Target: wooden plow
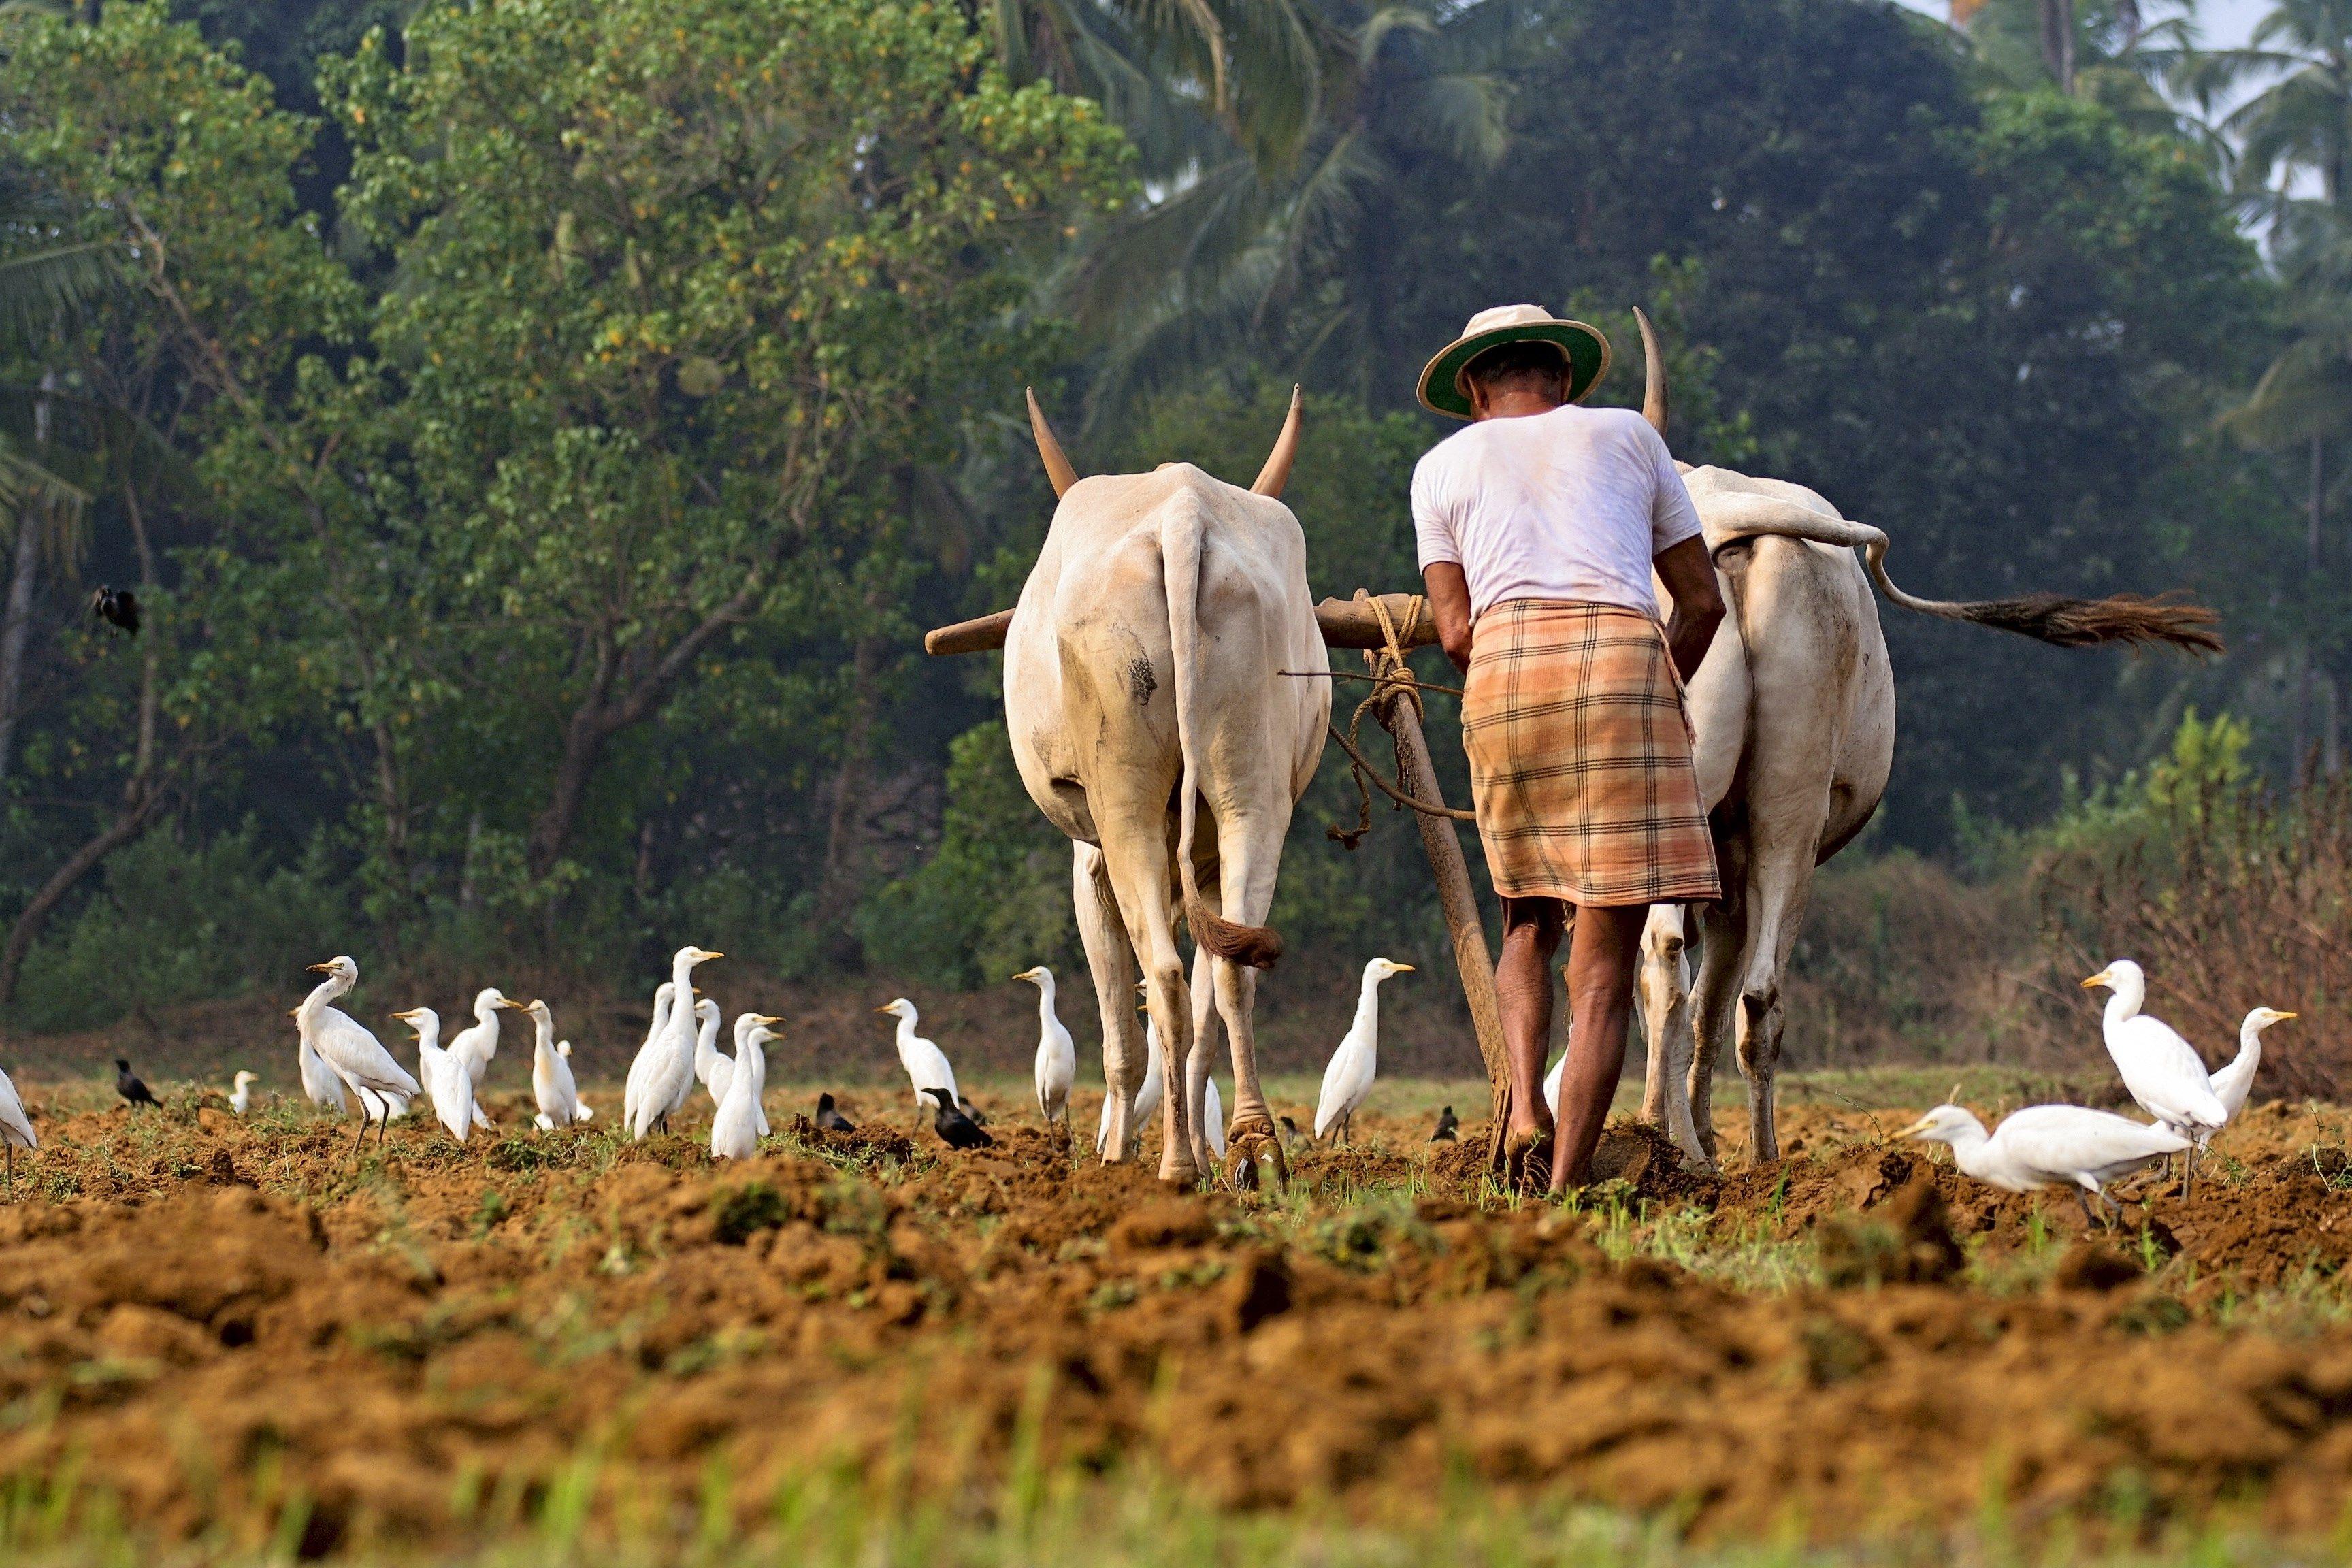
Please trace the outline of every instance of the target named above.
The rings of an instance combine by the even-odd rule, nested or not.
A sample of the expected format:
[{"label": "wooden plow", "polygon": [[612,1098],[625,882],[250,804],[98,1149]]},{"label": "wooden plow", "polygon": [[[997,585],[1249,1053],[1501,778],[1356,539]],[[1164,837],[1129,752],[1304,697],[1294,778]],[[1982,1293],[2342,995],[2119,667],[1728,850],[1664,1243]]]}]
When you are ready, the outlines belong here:
[{"label": "wooden plow", "polygon": [[[1502,1170],[1504,1134],[1510,1115],[1509,1079],[1494,979],[1494,969],[1466,862],[1453,823],[1473,819],[1473,813],[1445,805],[1422,724],[1421,688],[1405,661],[1409,651],[1438,643],[1434,619],[1420,595],[1374,595],[1360,590],[1352,600],[1325,599],[1315,611],[1327,647],[1361,649],[1372,690],[1358,711],[1375,718],[1392,738],[1397,762],[1397,784],[1384,781],[1349,737],[1334,727],[1330,732],[1356,768],[1360,782],[1368,781],[1402,805],[1412,808],[1451,938],[1456,967],[1489,1082],[1492,1115],[1487,1163]],[[1002,649],[1013,613],[1008,610],[930,631],[924,639],[926,652],[936,657]]]}]

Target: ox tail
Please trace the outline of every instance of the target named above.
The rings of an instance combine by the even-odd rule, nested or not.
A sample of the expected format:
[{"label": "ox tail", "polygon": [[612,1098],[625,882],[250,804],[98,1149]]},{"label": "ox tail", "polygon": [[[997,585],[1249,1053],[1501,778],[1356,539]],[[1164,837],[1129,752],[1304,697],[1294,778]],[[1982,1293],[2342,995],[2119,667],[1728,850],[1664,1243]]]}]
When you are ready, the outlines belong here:
[{"label": "ox tail", "polygon": [[1199,759],[1202,749],[1194,732],[1195,678],[1200,645],[1198,606],[1206,528],[1196,506],[1177,509],[1181,519],[1163,525],[1161,547],[1173,662],[1172,680],[1179,742],[1182,760],[1177,864],[1187,924],[1198,946],[1217,956],[1255,968],[1270,969],[1283,954],[1284,942],[1275,929],[1234,922],[1209,910],[1201,897],[1193,856],[1200,797]]},{"label": "ox tail", "polygon": [[2090,600],[2043,592],[1987,601],[1946,601],[1919,598],[1904,592],[1890,579],[1884,563],[1891,540],[1876,527],[1822,514],[1789,501],[1721,507],[1708,521],[1706,535],[1710,552],[1744,539],[1766,536],[1793,538],[1861,550],[1871,579],[1891,602],[1914,612],[1989,626],[2061,647],[2164,644],[2201,655],[2224,651],[2215,610],[2167,595],[2152,598],[2130,593]]}]

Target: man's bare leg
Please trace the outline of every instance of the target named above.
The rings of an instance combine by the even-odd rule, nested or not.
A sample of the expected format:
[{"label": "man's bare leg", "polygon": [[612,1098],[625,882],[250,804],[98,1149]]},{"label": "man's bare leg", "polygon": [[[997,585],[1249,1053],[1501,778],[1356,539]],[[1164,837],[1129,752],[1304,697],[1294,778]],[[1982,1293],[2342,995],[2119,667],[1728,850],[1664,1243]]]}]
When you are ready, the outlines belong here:
[{"label": "man's bare leg", "polygon": [[1498,1009],[1507,1051],[1512,1105],[1506,1138],[1516,1141],[1528,1134],[1549,1134],[1553,1121],[1541,1091],[1552,1022],[1551,965],[1561,939],[1567,910],[1559,900],[1545,899],[1504,899],[1505,927],[1496,975]]},{"label": "man's bare leg", "polygon": [[1559,1124],[1554,1142],[1551,1181],[1553,1193],[1590,1183],[1591,1163],[1622,1068],[1645,905],[1582,908],[1578,909],[1567,974],[1573,1026],[1561,1085]]}]

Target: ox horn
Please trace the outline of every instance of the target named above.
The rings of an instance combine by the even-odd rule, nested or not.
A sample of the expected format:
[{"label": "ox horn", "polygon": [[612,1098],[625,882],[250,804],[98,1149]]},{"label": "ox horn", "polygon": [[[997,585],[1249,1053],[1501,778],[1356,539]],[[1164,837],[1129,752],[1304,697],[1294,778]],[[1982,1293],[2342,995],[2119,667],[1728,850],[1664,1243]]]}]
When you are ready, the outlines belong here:
[{"label": "ox horn", "polygon": [[1635,306],[1633,310],[1642,338],[1644,358],[1645,382],[1643,414],[1663,439],[1666,438],[1669,420],[1669,395],[1662,350],[1651,321],[1641,308]]},{"label": "ox horn", "polygon": [[1269,456],[1251,489],[1253,493],[1279,500],[1287,480],[1298,448],[1302,419],[1302,390],[1295,384],[1284,426]]},{"label": "ox horn", "polygon": [[1033,387],[1026,390],[1028,414],[1043,466],[1058,499],[1066,494],[1077,480],[1077,476],[1053,433],[1034,395]]}]

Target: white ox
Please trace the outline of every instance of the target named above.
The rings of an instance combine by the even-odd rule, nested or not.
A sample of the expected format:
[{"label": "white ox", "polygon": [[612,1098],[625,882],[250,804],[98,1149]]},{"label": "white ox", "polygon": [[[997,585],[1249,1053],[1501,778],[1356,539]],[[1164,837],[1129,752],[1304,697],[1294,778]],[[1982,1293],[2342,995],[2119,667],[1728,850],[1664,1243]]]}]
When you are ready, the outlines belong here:
[{"label": "white ox", "polygon": [[[1181,1065],[1189,1092],[1163,1095],[1162,1178],[1189,1182],[1211,1162],[1197,1118],[1205,1060],[1192,1062],[1196,1016],[1206,1022],[1210,994],[1230,1036],[1236,1092],[1228,1146],[1229,1179],[1283,1174],[1279,1142],[1256,1075],[1251,1016],[1256,974],[1280,954],[1280,938],[1265,926],[1291,812],[1319,762],[1331,702],[1328,682],[1283,679],[1282,671],[1328,668],[1307,583],[1303,530],[1279,497],[1297,446],[1300,406],[1295,395],[1284,429],[1254,487],[1245,491],[1181,462],[1147,474],[1076,478],[1031,397],[1032,429],[1061,503],[1005,633],[1004,702],[1011,746],[1025,787],[1044,814],[1074,841],[1074,903],[1099,1007],[1112,1110],[1107,1158],[1131,1159],[1140,1136],[1131,1113],[1147,1059],[1130,998],[1140,958],[1150,1015],[1172,1076]],[[1174,922],[1180,900],[1200,952],[1193,985],[1188,989]]]},{"label": "white ox", "polygon": [[[1861,832],[1879,805],[1892,767],[1895,709],[1893,673],[1870,583],[1905,609],[2000,628],[2065,647],[2114,642],[2164,643],[2200,652],[2221,649],[2210,610],[2129,595],[2092,601],[2039,594],[1996,601],[1958,603],[1918,599],[1897,589],[1883,566],[1889,538],[1880,530],[1845,519],[1822,496],[1801,486],[1715,468],[1685,468],[1728,611],[1688,693],[1700,786],[1714,831],[1726,898],[1717,904],[1654,910],[1637,992],[1651,1047],[1643,1109],[1694,1160],[1712,1164],[1716,1143],[1710,1115],[1713,1068],[1728,1037],[1749,1089],[1751,1159],[1779,1158],[1772,1090],[1783,1029],[1782,980],[1806,911],[1813,869]],[[1645,319],[1642,321],[1649,389],[1644,411],[1664,435],[1666,405],[1661,357]],[[1684,958],[1693,914],[1704,942],[1694,985]]]}]

